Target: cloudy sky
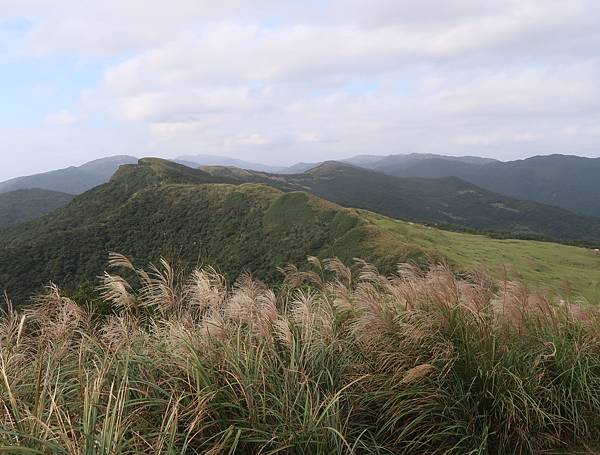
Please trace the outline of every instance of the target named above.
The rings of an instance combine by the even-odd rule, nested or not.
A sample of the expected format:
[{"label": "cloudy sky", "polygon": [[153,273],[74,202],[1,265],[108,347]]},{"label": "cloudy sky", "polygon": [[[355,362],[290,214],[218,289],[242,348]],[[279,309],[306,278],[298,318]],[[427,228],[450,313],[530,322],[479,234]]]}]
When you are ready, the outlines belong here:
[{"label": "cloudy sky", "polygon": [[81,163],[94,158],[117,154],[172,157],[197,153],[231,156],[247,160],[280,164],[364,154],[428,152],[458,155],[469,154],[511,159],[552,152],[600,157],[600,3],[596,0],[299,0],[168,0],[0,0],[0,179]]}]

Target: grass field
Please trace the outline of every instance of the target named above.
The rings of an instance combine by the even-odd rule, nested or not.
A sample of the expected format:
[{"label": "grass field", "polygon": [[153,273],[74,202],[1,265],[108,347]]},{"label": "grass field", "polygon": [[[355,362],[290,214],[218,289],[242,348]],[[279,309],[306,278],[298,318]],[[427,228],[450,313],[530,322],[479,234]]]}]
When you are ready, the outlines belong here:
[{"label": "grass field", "polygon": [[524,240],[507,240],[495,239],[482,235],[456,233],[396,220],[366,212],[360,212],[376,225],[384,228],[396,241],[432,252],[439,252],[453,266],[466,271],[476,270],[487,272],[500,279],[505,278],[520,281],[538,290],[548,293],[557,293],[568,298],[582,298],[591,303],[600,303],[600,255],[589,249],[570,246],[547,242]]},{"label": "grass field", "polygon": [[112,265],[121,269],[122,276],[105,274],[100,288],[103,301],[71,300],[54,287],[25,309],[0,308],[0,454],[201,454],[376,455],[440,453],[449,454],[523,454],[592,453],[600,441],[600,307],[553,303],[516,285],[498,288],[488,279],[461,281],[447,268],[436,266],[427,272],[405,266],[395,277],[383,277],[367,264],[350,269],[337,260],[311,259],[312,269],[301,271],[291,264],[284,269],[285,285],[274,290],[246,275],[231,286],[209,266],[184,277],[164,262],[146,271],[135,269],[126,258],[113,254]]}]

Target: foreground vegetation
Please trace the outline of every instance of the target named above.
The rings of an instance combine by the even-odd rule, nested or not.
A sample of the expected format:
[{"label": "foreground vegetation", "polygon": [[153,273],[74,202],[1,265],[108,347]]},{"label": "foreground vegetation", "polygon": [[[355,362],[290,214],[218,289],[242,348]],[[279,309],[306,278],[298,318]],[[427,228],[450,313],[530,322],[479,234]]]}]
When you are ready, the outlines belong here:
[{"label": "foreground vegetation", "polygon": [[435,267],[426,273],[404,265],[390,279],[380,275],[372,266],[359,262],[352,271],[337,260],[310,259],[314,271],[302,272],[292,266],[284,268],[285,284],[274,291],[245,274],[231,287],[212,268],[199,269],[184,279],[164,261],[147,271],[135,269],[127,258],[113,254],[110,265],[120,268],[120,275],[103,275],[99,301],[73,301],[53,286],[31,306],[16,312],[10,305],[0,320],[0,452],[70,454],[157,453],[284,453],[288,454],[499,453],[585,452],[598,443],[600,420],[600,314],[596,306],[581,307],[531,294],[515,283],[496,283],[476,274],[461,282],[445,267]]}]

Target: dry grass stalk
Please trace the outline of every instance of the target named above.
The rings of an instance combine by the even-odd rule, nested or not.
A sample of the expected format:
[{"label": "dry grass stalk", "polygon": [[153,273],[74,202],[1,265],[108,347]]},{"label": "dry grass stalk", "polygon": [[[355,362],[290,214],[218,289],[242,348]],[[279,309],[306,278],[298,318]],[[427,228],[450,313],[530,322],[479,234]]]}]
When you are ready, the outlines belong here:
[{"label": "dry grass stalk", "polygon": [[[0,316],[0,429],[0,447],[32,446],[38,452],[52,453],[56,445],[68,453],[117,453],[125,447],[133,453],[237,452],[349,453],[347,447],[360,447],[362,453],[426,453],[440,450],[469,453],[484,448],[506,447],[503,453],[534,453],[565,442],[567,433],[573,441],[586,441],[600,414],[600,340],[597,329],[600,319],[597,307],[582,307],[569,302],[554,303],[515,283],[498,284],[479,274],[459,281],[445,265],[425,271],[403,264],[394,276],[382,276],[376,268],[360,260],[351,270],[338,260],[309,259],[315,271],[301,272],[294,266],[285,267],[287,284],[279,295],[246,273],[231,288],[213,268],[198,269],[183,281],[165,259],[147,271],[136,269],[128,258],[111,253],[110,265],[124,269],[134,286],[121,276],[104,274],[99,292],[111,306],[111,315],[94,317],[52,285],[22,314],[6,303]],[[481,441],[483,420],[494,442]],[[468,394],[453,396],[456,390],[468,390]],[[541,434],[535,441],[527,435]],[[575,419],[580,427],[568,426]]]},{"label": "dry grass stalk", "polygon": [[434,366],[430,364],[422,364],[412,368],[406,372],[401,382],[406,385],[410,385],[416,383],[420,381],[431,374],[434,369]]}]

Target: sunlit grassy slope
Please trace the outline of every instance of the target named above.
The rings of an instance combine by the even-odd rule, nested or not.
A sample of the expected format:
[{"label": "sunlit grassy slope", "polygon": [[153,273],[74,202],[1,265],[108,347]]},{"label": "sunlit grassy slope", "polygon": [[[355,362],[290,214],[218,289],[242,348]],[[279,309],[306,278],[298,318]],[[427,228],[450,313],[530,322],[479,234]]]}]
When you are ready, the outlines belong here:
[{"label": "sunlit grassy slope", "polygon": [[516,279],[540,290],[558,292],[563,296],[582,297],[593,303],[600,303],[600,255],[589,249],[539,241],[494,239],[483,235],[475,235],[445,231],[416,224],[396,220],[366,212],[360,212],[376,226],[383,228],[396,241],[427,251],[436,252],[446,258],[450,265],[464,271],[475,270],[486,271],[499,278]]}]

